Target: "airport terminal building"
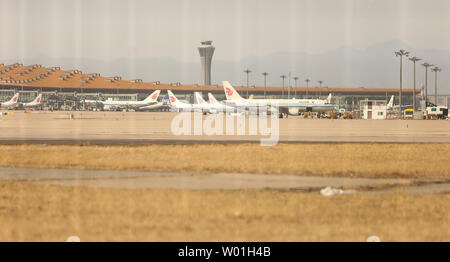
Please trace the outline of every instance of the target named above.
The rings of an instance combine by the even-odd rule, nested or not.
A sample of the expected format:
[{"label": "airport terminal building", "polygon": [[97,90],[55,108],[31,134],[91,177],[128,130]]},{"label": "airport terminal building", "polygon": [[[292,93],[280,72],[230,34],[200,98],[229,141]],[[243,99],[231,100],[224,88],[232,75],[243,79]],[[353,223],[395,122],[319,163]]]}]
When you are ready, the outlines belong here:
[{"label": "airport terminal building", "polygon": [[[110,97],[115,100],[141,100],[159,88],[164,96],[166,90],[171,90],[182,99],[193,102],[193,92],[201,92],[206,95],[210,91],[220,100],[225,99],[222,86],[214,85],[189,85],[178,83],[165,84],[158,81],[150,82],[144,82],[140,79],[125,80],[118,76],[105,77],[97,73],[84,73],[79,70],[63,70],[59,67],[53,67],[47,68],[40,65],[24,65],[17,63],[9,65],[0,64],[0,101],[4,101],[11,97],[14,92],[21,92],[19,100],[23,102],[28,102],[34,99],[38,92],[43,92],[43,100],[50,98],[57,100],[61,98],[68,99],[72,98],[97,99],[105,99]],[[390,96],[395,95],[398,99],[398,89],[366,88],[362,87],[358,88],[303,87],[293,88],[249,86],[249,94],[256,98],[263,97],[265,92],[267,98],[290,98],[294,97],[325,98],[330,92],[333,96],[333,103],[337,104],[350,110],[358,107],[359,101],[367,99],[372,100],[389,100]],[[415,94],[418,101],[423,100],[420,89],[417,89],[414,95],[413,89],[404,88],[403,93],[404,104],[412,105],[412,98]],[[241,86],[234,86],[242,95],[246,94],[247,87]],[[442,105],[448,105],[448,99],[446,96],[441,98]],[[434,97],[428,99],[433,101]]]}]

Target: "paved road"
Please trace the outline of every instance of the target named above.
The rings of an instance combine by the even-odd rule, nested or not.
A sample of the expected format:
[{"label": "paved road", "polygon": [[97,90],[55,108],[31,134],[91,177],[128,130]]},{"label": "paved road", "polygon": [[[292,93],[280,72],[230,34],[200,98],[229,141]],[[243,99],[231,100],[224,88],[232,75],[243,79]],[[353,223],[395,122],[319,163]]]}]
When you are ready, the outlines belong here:
[{"label": "paved road", "polygon": [[[248,117],[246,121],[246,135],[227,136],[223,135],[179,136],[173,135],[171,128],[171,122],[178,113],[156,112],[56,112],[35,111],[28,113],[21,111],[16,111],[11,115],[0,115],[0,144],[35,143],[60,144],[74,144],[90,142],[92,144],[143,144],[158,143],[162,144],[185,143],[212,143],[216,142],[225,143],[257,142],[268,136],[254,135],[248,135]],[[339,120],[317,119],[304,119],[297,117],[286,118],[279,121],[279,141],[287,143],[318,142],[390,142],[413,143],[419,142],[429,143],[450,143],[450,121],[446,120],[435,121],[415,120]],[[73,119],[69,119],[69,114],[73,114]],[[205,126],[205,116],[202,122]]]},{"label": "paved road", "polygon": [[228,173],[206,174],[172,173],[134,171],[104,171],[82,170],[56,169],[16,168],[0,168],[0,180],[15,180],[32,183],[68,186],[79,186],[113,188],[140,189],[179,189],[202,190],[208,189],[225,190],[254,189],[296,190],[310,192],[318,192],[323,188],[330,186],[335,188],[354,189],[360,192],[391,192],[393,188],[402,187],[404,192],[413,193],[438,193],[450,190],[450,181],[432,181],[420,182],[408,179],[381,179],[320,177],[281,175],[239,174]]}]

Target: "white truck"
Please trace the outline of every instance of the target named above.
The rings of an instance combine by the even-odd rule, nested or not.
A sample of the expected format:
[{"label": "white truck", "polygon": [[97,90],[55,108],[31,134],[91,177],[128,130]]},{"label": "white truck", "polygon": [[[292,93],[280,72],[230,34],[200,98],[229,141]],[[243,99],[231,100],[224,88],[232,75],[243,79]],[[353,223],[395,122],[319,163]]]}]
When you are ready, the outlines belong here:
[{"label": "white truck", "polygon": [[448,108],[444,106],[437,106],[433,107],[427,107],[426,109],[426,113],[425,117],[428,119],[446,119],[448,116]]}]

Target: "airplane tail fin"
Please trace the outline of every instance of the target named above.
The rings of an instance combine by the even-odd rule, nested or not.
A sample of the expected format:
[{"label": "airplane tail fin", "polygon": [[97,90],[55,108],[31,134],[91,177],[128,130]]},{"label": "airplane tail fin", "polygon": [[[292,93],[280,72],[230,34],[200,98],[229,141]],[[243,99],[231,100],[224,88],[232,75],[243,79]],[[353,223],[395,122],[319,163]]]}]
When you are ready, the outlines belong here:
[{"label": "airplane tail fin", "polygon": [[206,102],[203,98],[199,92],[194,92],[195,102],[198,104],[206,104]]},{"label": "airplane tail fin", "polygon": [[162,90],[156,90],[145,99],[144,102],[157,102],[157,100],[161,91]]},{"label": "airplane tail fin", "polygon": [[171,90],[166,91],[168,92],[169,98],[169,103],[174,104],[178,103],[179,102],[175,95],[173,94]]},{"label": "airplane tail fin", "polygon": [[223,81],[223,85],[225,93],[227,100],[244,100],[239,94],[232,86],[228,81]]},{"label": "airplane tail fin", "polygon": [[393,108],[394,99],[394,95],[392,95],[387,105],[388,108]]},{"label": "airplane tail fin", "polygon": [[20,93],[15,93],[13,97],[11,98],[9,102],[11,103],[15,103],[18,102],[19,94]]},{"label": "airplane tail fin", "polygon": [[331,102],[332,95],[330,92],[329,94],[326,100],[327,100],[327,103],[330,104]]},{"label": "airplane tail fin", "polygon": [[42,93],[38,95],[33,102],[34,102],[38,104],[42,103],[41,102],[42,97]]},{"label": "airplane tail fin", "polygon": [[163,98],[162,97],[161,103],[166,104],[169,102],[169,97],[167,93]]},{"label": "airplane tail fin", "polygon": [[213,93],[208,93],[209,103],[212,104],[217,104],[219,103],[216,99],[212,94]]}]

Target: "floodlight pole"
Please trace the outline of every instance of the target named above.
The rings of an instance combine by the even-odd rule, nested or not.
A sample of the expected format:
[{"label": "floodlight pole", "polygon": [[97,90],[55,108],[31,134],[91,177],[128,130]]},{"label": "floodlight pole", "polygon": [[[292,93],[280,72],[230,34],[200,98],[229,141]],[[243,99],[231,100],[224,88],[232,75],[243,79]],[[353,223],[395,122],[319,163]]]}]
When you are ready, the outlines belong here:
[{"label": "floodlight pole", "polygon": [[266,91],[267,87],[266,82],[266,77],[270,74],[266,72],[263,72],[262,74],[264,77],[264,97],[266,100]]},{"label": "floodlight pole", "polygon": [[436,66],[437,67],[434,67],[431,71],[435,72],[435,105],[438,106],[438,91],[437,76],[438,72],[441,72],[442,70],[442,69]]},{"label": "floodlight pole", "polygon": [[287,75],[281,75],[280,78],[282,78],[282,98],[284,98],[284,84],[286,76]]},{"label": "floodlight pole", "polygon": [[294,95],[296,98],[297,86],[297,82],[299,78],[300,77],[294,76],[296,77],[293,77],[295,84]]},{"label": "floodlight pole", "polygon": [[249,97],[249,75],[252,71],[248,69],[244,70],[244,74],[245,72],[247,76],[247,100]]},{"label": "floodlight pole", "polygon": [[413,94],[413,106],[414,112],[416,109],[416,62],[422,60],[418,58],[414,56],[408,59],[413,62],[414,68],[414,77]]},{"label": "floodlight pole", "polygon": [[398,50],[400,51],[395,52],[395,55],[400,57],[400,81],[399,98],[399,119],[403,118],[402,117],[402,66],[403,56],[404,56],[408,57],[409,53],[409,52],[402,50]]},{"label": "floodlight pole", "polygon": [[306,87],[306,98],[308,98],[309,84],[309,83],[311,80],[307,78],[305,81],[307,86]]},{"label": "floodlight pole", "polygon": [[320,87],[319,92],[319,98],[321,95],[321,90],[323,81],[321,80],[318,81],[319,85],[319,89]]},{"label": "floodlight pole", "polygon": [[288,99],[290,99],[290,95],[291,83],[291,72],[289,72],[288,75]]},{"label": "floodlight pole", "polygon": [[432,65],[434,64],[426,63],[426,62],[421,65],[425,67],[425,108],[427,107],[428,97],[427,90],[428,88],[427,89],[428,83],[428,76],[427,78],[428,72],[428,67],[434,66]]}]

